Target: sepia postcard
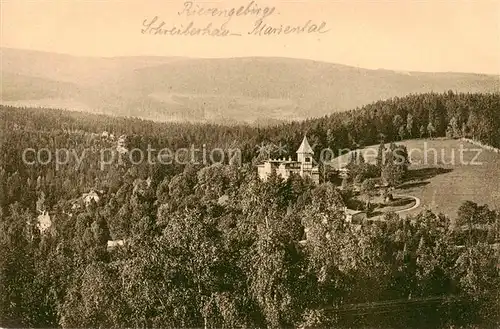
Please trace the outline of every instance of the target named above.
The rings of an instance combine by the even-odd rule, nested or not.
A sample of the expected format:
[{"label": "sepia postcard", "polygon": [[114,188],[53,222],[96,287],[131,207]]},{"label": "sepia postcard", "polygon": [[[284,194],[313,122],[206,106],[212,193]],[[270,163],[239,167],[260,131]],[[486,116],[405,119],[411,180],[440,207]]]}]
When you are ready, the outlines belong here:
[{"label": "sepia postcard", "polygon": [[483,0],[0,0],[0,328],[235,328],[500,329],[500,0]]}]

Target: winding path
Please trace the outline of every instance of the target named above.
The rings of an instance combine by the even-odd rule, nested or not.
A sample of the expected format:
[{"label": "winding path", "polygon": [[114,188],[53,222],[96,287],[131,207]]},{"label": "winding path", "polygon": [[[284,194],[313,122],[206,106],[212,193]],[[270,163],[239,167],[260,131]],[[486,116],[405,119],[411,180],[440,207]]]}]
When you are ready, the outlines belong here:
[{"label": "winding path", "polygon": [[[419,207],[421,203],[421,202],[420,198],[411,195],[401,194],[393,194],[393,196],[401,198],[411,198],[415,200],[415,204],[412,207],[395,211],[394,212],[394,213],[399,214],[411,211]],[[373,220],[384,221],[384,215],[387,213],[385,213],[372,217],[370,217],[369,220]]]},{"label": "winding path", "polygon": [[421,203],[421,202],[420,198],[411,195],[401,194],[394,194],[393,196],[399,197],[402,198],[411,198],[415,200],[415,205],[409,208],[396,211],[394,212],[397,213],[397,214],[407,212],[415,209],[419,207]]}]

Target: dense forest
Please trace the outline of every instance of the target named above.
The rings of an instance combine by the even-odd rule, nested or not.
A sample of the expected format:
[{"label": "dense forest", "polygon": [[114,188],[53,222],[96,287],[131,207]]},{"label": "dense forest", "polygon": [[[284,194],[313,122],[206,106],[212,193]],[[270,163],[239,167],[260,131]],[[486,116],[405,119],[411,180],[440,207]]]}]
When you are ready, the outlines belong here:
[{"label": "dense forest", "polygon": [[[500,235],[500,210],[466,201],[460,208],[455,222],[446,215],[423,211],[418,215],[401,218],[395,214],[387,214],[384,221],[346,224],[342,210],[347,195],[334,183],[324,180],[318,186],[296,175],[285,181],[274,173],[265,183],[259,179],[254,166],[262,157],[257,146],[267,143],[289,145],[288,156],[292,156],[306,132],[315,150],[351,148],[411,138],[447,136],[453,138],[466,137],[500,148],[500,94],[458,94],[451,92],[443,94],[421,94],[377,102],[348,112],[273,127],[231,126],[179,123],[165,123],[47,109],[0,107],[0,325],[4,327],[237,327],[442,328],[479,326],[486,328],[500,327],[500,249],[492,247]],[[189,164],[134,163],[126,150],[167,147],[174,150],[191,146],[241,149],[241,163]],[[51,160],[61,148],[73,150],[83,161],[72,158],[62,164]],[[26,149],[43,150],[46,158],[28,165],[23,159]],[[102,149],[125,150],[119,153],[120,161],[101,164]],[[51,227],[41,229],[40,218],[50,217]],[[304,243],[304,227],[309,229]]]}]

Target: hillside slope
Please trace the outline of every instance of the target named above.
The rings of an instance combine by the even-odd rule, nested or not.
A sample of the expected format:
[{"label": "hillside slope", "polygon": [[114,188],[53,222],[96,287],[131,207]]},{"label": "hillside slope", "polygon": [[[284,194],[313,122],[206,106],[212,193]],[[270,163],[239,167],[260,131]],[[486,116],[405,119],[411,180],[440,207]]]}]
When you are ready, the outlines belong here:
[{"label": "hillside slope", "polygon": [[264,123],[279,120],[290,120],[321,116],[332,112],[348,110],[381,99],[431,91],[440,92],[450,90],[462,92],[498,92],[500,88],[500,77],[480,74],[399,72],[384,70],[369,70],[335,64],[305,60],[282,58],[254,58],[198,59],[171,57],[137,57],[91,58],[3,48],[2,53],[2,100],[4,104],[52,106],[69,107],[68,104],[77,104],[83,109],[118,115],[133,116],[161,121],[194,121],[223,123],[254,122]]}]

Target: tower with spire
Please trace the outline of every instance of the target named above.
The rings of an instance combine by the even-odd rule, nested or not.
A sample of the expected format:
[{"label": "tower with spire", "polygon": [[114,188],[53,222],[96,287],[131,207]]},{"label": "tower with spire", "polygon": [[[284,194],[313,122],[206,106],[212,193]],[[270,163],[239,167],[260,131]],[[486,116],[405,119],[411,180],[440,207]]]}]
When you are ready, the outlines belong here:
[{"label": "tower with spire", "polygon": [[309,143],[308,142],[306,135],[305,135],[301,144],[298,150],[296,151],[297,155],[297,161],[301,163],[302,169],[303,170],[307,170],[305,171],[312,169],[313,160],[314,152]]},{"label": "tower with spire", "polygon": [[303,177],[308,177],[317,184],[319,183],[319,169],[314,163],[314,152],[307,139],[305,134],[302,142],[296,152],[297,156],[297,160],[292,160],[290,156],[288,159],[283,158],[281,159],[271,159],[264,161],[264,163],[258,165],[258,172],[259,176],[262,180],[266,180],[269,175],[274,171],[279,175],[285,179],[288,179],[293,172]]}]

